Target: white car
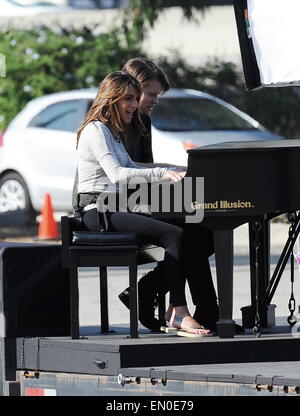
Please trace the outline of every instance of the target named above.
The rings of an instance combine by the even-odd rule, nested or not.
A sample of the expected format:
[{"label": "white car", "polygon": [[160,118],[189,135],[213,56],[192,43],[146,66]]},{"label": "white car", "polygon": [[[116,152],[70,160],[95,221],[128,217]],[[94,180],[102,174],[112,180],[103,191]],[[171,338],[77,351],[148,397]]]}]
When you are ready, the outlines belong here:
[{"label": "white car", "polygon": [[42,1],[34,0],[1,0],[1,8],[0,17],[22,17],[33,16],[41,14],[56,13],[64,13],[72,9],[65,4],[67,3],[63,0],[46,0]]},{"label": "white car", "polygon": [[[76,147],[76,132],[95,96],[97,90],[93,88],[52,94],[34,99],[28,103],[9,125],[4,134],[0,135],[0,213],[15,210],[25,210],[27,214],[41,210],[45,194],[50,193],[54,210],[63,211],[70,211],[72,189],[77,162]],[[194,90],[172,89],[162,96],[157,106],[152,113],[152,138],[154,162],[163,162],[179,165],[187,165],[187,149],[212,144],[228,141],[271,140],[282,139],[260,126],[258,122],[229,104],[211,95]]]}]

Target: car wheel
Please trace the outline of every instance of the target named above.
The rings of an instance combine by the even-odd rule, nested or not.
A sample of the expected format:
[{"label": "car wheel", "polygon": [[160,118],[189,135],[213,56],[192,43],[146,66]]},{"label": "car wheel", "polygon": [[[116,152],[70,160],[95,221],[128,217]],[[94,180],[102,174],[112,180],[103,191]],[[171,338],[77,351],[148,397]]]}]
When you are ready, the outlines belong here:
[{"label": "car wheel", "polygon": [[19,224],[20,220],[25,224],[32,224],[35,220],[36,214],[32,207],[29,194],[28,189],[23,179],[19,174],[15,173],[9,173],[0,178],[0,214],[16,211],[20,214],[16,219]]}]

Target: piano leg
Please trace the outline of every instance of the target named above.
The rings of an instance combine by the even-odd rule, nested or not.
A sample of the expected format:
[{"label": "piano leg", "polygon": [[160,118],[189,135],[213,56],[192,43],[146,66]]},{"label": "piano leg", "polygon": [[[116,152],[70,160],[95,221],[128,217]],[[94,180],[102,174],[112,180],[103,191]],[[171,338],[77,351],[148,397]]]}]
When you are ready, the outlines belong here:
[{"label": "piano leg", "polygon": [[217,276],[217,281],[219,305],[219,320],[217,323],[217,333],[220,338],[230,338],[234,336],[235,332],[235,322],[232,318],[233,302],[233,229],[225,230],[218,230],[220,229],[214,231],[214,238],[215,256]]}]

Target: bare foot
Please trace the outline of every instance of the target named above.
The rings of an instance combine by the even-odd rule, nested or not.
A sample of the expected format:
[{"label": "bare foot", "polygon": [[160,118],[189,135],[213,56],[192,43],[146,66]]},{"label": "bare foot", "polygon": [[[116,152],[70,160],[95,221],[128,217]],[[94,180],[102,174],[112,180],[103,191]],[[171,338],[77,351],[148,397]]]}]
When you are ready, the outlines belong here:
[{"label": "bare foot", "polygon": [[206,329],[195,320],[189,315],[187,315],[183,317],[176,316],[175,313],[174,313],[170,320],[170,325],[175,328],[180,329],[184,331],[192,334],[203,335],[207,335],[212,334],[210,330]]}]

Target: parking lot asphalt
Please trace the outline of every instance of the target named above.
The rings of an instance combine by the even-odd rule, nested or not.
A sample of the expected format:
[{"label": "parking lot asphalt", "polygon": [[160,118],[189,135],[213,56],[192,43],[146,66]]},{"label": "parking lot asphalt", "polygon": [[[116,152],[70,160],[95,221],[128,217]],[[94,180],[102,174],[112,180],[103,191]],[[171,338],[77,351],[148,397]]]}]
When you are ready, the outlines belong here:
[{"label": "parking lot asphalt", "polygon": [[[233,316],[237,321],[241,321],[241,307],[245,306],[250,304],[250,282],[248,228],[248,224],[245,224],[234,230],[234,286],[233,291],[234,297],[233,312]],[[99,287],[98,270],[94,268],[82,268],[79,272],[80,298],[80,321],[82,326],[98,326],[100,321],[99,310]],[[118,294],[128,286],[128,274],[126,268],[109,268],[109,277],[108,281],[109,289],[110,320],[111,324],[128,324],[129,320],[129,315],[128,311],[118,298]],[[276,291],[272,303],[276,305],[276,318],[280,318],[289,316],[288,303],[291,291],[290,274],[290,263],[286,267]],[[270,259],[271,267],[271,277],[281,252],[288,237],[289,224],[285,222],[275,222],[271,224],[271,254]],[[0,240],[20,242],[42,242],[37,239],[38,226],[36,224],[35,228],[27,229],[27,234],[20,235],[20,229],[18,234],[16,229],[11,233],[0,226]],[[300,297],[300,268],[296,263],[295,276],[294,291],[297,313]],[[155,267],[155,263],[145,266],[140,266],[138,270],[139,277]],[[212,273],[215,286],[216,286],[216,270],[213,255],[210,259]],[[188,286],[187,293],[188,304],[191,312],[195,309],[192,304]],[[60,244],[59,240],[44,241],[48,243]],[[295,246],[295,251],[298,252],[298,241]]]},{"label": "parking lot asphalt", "polygon": [[[80,299],[80,320],[81,326],[99,326],[100,319],[99,310],[99,281],[96,269],[81,269],[79,275]],[[129,312],[122,303],[118,300],[118,294],[128,286],[128,276],[125,268],[109,268],[109,315],[110,323],[115,325],[120,324],[128,324],[129,320]],[[235,265],[234,270],[233,301],[233,317],[237,322],[241,322],[242,315],[241,308],[250,304],[250,289],[249,268],[247,264],[244,265]],[[290,266],[287,265],[271,303],[276,305],[275,312],[276,318],[281,322],[289,316],[288,304],[290,296]],[[299,279],[300,273],[298,268],[296,275],[294,290],[297,313],[300,297],[300,290]],[[188,287],[187,288],[187,296],[188,304],[191,314],[194,310]],[[139,277],[156,265],[154,264],[149,267],[141,267],[139,270]],[[212,263],[212,271],[214,283],[216,286],[216,269]],[[273,263],[271,269],[273,272],[275,264]]]},{"label": "parking lot asphalt", "polygon": [[[245,306],[250,304],[250,286],[249,251],[247,225],[244,225],[235,230],[235,242],[234,246],[235,252],[234,262],[233,317],[237,322],[241,322],[241,307]],[[82,326],[90,326],[99,325],[99,282],[97,269],[80,269],[79,275],[80,287],[80,321]],[[109,268],[108,291],[109,295],[110,315],[110,322],[113,324],[128,324],[129,320],[129,315],[128,311],[118,298],[118,294],[128,286],[128,276],[126,268]],[[290,265],[288,264],[285,269],[271,303],[276,305],[276,316],[280,321],[285,320],[290,313],[288,309],[288,303],[290,296],[291,289],[290,278]],[[272,241],[271,246],[270,268],[271,277],[279,257],[288,235],[289,224],[283,223],[274,223],[271,228]],[[296,303],[296,311],[298,311],[298,305],[300,298],[300,269],[296,263],[295,275],[294,292]],[[140,277],[145,273],[155,267],[155,263],[147,266],[140,266],[138,272]],[[214,262],[214,256],[210,257],[213,279],[216,288],[216,270]],[[195,309],[192,304],[188,286],[187,293],[188,304],[191,312]]]}]

